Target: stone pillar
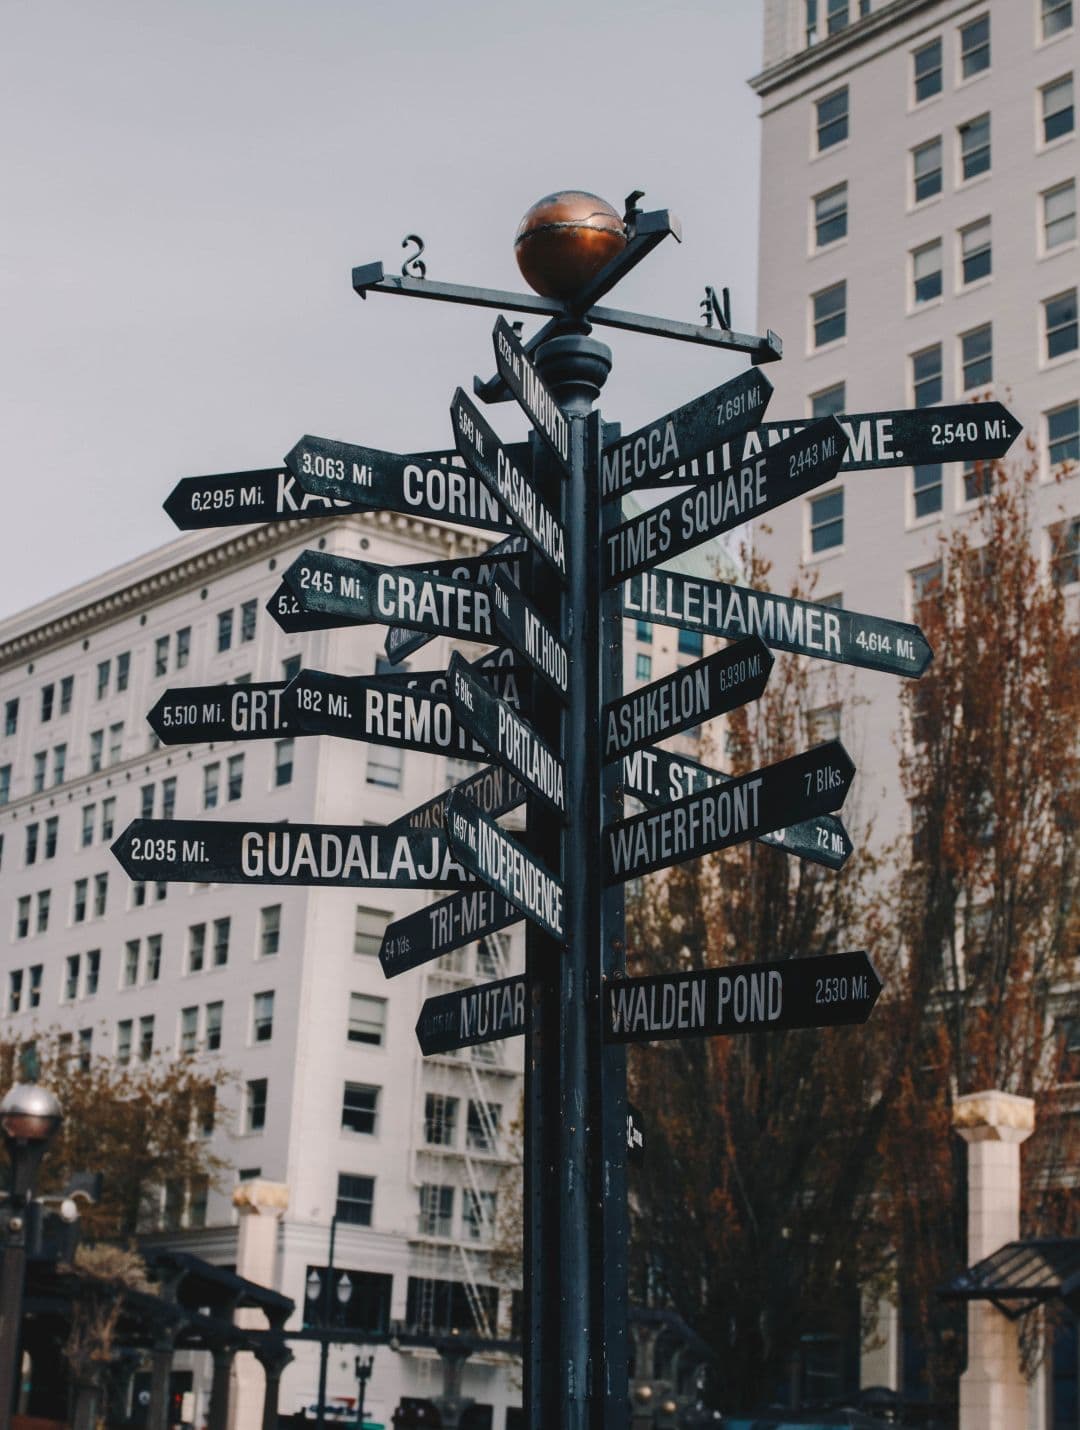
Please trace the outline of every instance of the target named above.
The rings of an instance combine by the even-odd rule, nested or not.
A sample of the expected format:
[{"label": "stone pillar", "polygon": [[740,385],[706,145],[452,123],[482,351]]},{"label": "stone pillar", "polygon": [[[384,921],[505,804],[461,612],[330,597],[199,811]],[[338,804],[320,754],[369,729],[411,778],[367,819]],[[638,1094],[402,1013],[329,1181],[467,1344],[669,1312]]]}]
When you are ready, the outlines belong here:
[{"label": "stone pillar", "polygon": [[[974,1265],[1019,1236],[1020,1212],[1020,1146],[1034,1131],[1034,1101],[995,1090],[964,1095],[956,1100],[953,1117],[954,1128],[968,1145],[968,1265]],[[1019,1430],[1027,1424],[1028,1388],[1020,1367],[1018,1327],[987,1301],[970,1301],[967,1312],[967,1368],[961,1378],[959,1430]]]},{"label": "stone pillar", "polygon": [[[287,1184],[258,1180],[239,1183],[233,1194],[233,1204],[239,1212],[236,1275],[270,1289],[275,1289],[278,1223],[288,1207],[289,1197]],[[228,1430],[259,1430],[263,1423],[263,1406],[267,1379],[252,1353],[242,1351],[234,1359],[229,1407]],[[236,1325],[263,1330],[267,1324],[264,1313],[253,1309],[238,1309],[234,1317]]]}]

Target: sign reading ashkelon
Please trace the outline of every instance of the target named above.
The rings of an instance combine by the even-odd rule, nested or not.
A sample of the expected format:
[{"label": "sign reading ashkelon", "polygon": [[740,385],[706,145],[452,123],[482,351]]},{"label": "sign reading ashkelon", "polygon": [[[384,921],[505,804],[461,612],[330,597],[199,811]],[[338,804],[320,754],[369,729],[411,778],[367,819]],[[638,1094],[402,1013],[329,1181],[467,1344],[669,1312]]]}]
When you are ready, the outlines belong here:
[{"label": "sign reading ashkelon", "polygon": [[423,1056],[441,1053],[522,1034],[526,1031],[528,1001],[525,975],[512,977],[430,998],[424,1001],[416,1026],[416,1033]]},{"label": "sign reading ashkelon", "polygon": [[448,801],[446,835],[452,849],[466,867],[515,906],[546,933],[561,941],[565,938],[564,890],[562,884],[514,838],[480,812],[472,802],[455,790]]}]

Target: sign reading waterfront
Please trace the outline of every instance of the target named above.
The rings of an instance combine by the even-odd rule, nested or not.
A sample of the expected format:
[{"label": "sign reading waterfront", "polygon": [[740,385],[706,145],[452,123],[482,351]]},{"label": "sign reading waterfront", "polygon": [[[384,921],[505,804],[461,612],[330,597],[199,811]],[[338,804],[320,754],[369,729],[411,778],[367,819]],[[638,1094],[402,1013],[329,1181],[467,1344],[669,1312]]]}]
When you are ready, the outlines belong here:
[{"label": "sign reading waterfront", "polygon": [[431,961],[464,945],[482,939],[522,919],[522,911],[493,890],[478,884],[471,889],[457,893],[389,924],[384,932],[379,958],[385,976],[389,978]]},{"label": "sign reading waterfront", "polygon": [[528,1000],[526,980],[523,974],[430,998],[424,1001],[416,1026],[416,1032],[422,1053],[426,1056],[523,1034],[526,1030]]},{"label": "sign reading waterfront", "polygon": [[479,811],[469,799],[455,790],[450,795],[447,808],[446,835],[452,849],[466,867],[515,906],[546,933],[561,941],[565,938],[565,901],[562,883],[556,878],[515,839]]}]

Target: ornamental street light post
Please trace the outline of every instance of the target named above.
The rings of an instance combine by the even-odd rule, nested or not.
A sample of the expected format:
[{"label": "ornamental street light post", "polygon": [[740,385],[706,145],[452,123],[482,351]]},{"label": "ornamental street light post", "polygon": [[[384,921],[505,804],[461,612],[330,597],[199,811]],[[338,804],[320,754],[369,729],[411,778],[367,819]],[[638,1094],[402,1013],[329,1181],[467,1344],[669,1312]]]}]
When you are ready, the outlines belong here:
[{"label": "ornamental street light post", "polygon": [[334,1299],[343,1309],[351,1301],[353,1286],[348,1273],[344,1271],[335,1283],[334,1263],[337,1217],[336,1213],[331,1217],[328,1259],[325,1280],[312,1268],[305,1284],[306,1297],[314,1313],[321,1303],[320,1326],[323,1332],[320,1342],[320,1363],[316,1422],[320,1430],[324,1430],[326,1419],[326,1384]]},{"label": "ornamental street light post", "polygon": [[357,1430],[363,1430],[365,1411],[366,1389],[368,1381],[373,1369],[374,1352],[367,1355],[359,1354],[355,1355],[354,1370],[358,1385],[358,1404],[356,1422]]}]

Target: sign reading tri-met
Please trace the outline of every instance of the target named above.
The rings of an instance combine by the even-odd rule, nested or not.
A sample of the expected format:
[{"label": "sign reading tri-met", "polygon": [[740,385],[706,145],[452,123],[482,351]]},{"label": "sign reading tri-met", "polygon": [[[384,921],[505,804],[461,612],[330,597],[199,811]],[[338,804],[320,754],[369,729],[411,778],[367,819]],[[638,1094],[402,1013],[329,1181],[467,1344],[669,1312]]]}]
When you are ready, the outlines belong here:
[{"label": "sign reading tri-met", "polygon": [[464,945],[482,939],[522,919],[522,911],[493,890],[481,885],[452,895],[389,924],[384,932],[379,958],[384,975],[389,978],[431,961]]}]

